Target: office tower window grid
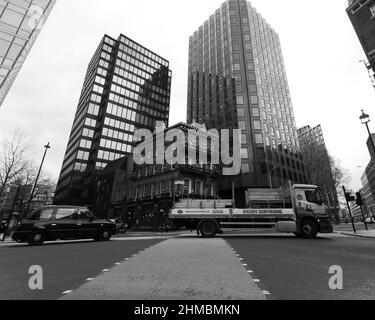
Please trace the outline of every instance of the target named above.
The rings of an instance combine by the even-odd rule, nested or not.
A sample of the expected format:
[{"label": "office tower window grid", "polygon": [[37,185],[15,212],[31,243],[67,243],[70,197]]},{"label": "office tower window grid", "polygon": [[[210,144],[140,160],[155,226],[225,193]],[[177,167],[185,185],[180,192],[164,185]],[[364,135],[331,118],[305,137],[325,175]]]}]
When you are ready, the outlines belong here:
[{"label": "office tower window grid", "polygon": [[321,125],[319,125],[313,128],[310,126],[306,126],[299,129],[298,130],[299,141],[302,149],[312,143],[316,143],[319,146],[326,148],[326,145]]},{"label": "office tower window grid", "polygon": [[0,107],[3,102],[21,68],[39,33],[43,24],[46,20],[56,1],[57,0],[1,0],[0,3]]},{"label": "office tower window grid", "polygon": [[[241,0],[228,0],[190,37],[188,96],[188,122],[195,121],[206,124],[210,128],[238,128],[242,130],[242,173],[257,176],[273,171],[283,181],[305,182],[306,178],[301,159],[297,131],[280,42],[278,35],[249,2]],[[287,168],[288,159],[292,166]],[[255,186],[261,182],[254,181]],[[275,167],[281,163],[280,169]]]},{"label": "office tower window grid", "polygon": [[374,36],[375,30],[375,2],[372,0],[349,0],[348,2],[347,13],[364,51],[367,57],[368,63],[369,74],[372,82],[375,87],[375,40]]},{"label": "office tower window grid", "polygon": [[170,93],[172,73],[169,69],[169,62],[121,34],[118,40],[105,36],[89,64],[68,145],[60,176],[56,194],[57,199],[79,176],[86,177],[89,181],[95,172],[101,171],[111,162],[130,154],[132,151],[134,131],[139,128],[154,129],[158,120],[168,125],[169,119]]}]

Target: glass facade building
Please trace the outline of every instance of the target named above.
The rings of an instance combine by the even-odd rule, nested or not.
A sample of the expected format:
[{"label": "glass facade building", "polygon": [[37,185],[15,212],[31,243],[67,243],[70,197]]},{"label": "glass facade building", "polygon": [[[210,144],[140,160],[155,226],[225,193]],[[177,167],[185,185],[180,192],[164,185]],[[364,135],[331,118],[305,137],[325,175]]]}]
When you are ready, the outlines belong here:
[{"label": "glass facade building", "polygon": [[[250,3],[244,0],[228,0],[190,37],[189,50],[188,95],[188,122],[205,123],[208,128],[227,129],[242,129],[242,174],[234,179],[237,188],[267,187],[271,178],[274,186],[280,186],[290,180],[295,183],[307,183],[301,156],[296,125],[281,48],[279,36]],[[233,181],[226,179],[230,184],[223,182],[223,189],[229,189]]]},{"label": "glass facade building", "polygon": [[0,0],[0,106],[1,106],[13,83],[36,39],[39,34],[42,27],[57,0]]},{"label": "glass facade building", "polygon": [[139,128],[152,130],[156,127],[156,123],[160,121],[168,125],[169,119],[170,93],[172,73],[169,68],[169,62],[156,54],[123,35],[116,40],[106,35],[101,42],[89,65],[75,117],[60,175],[55,197],[55,203],[82,205],[91,203],[92,188],[95,184],[96,173],[100,172],[111,162],[119,159],[132,153],[134,131]]}]

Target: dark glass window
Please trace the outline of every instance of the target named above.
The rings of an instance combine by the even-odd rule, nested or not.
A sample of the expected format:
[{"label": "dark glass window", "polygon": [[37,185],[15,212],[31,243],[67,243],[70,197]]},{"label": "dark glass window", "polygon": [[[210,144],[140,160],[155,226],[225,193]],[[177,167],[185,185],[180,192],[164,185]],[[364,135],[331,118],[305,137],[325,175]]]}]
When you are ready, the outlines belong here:
[{"label": "dark glass window", "polygon": [[36,212],[31,214],[29,220],[37,221],[50,220],[52,217],[54,210],[55,209],[41,209],[43,210],[39,210]]},{"label": "dark glass window", "polygon": [[66,208],[68,209],[58,209],[56,215],[56,220],[69,220],[76,219],[77,217],[77,210],[75,209],[70,209]]},{"label": "dark glass window", "polygon": [[80,220],[89,220],[93,218],[94,217],[92,213],[88,210],[80,210],[77,217]]},{"label": "dark glass window", "polygon": [[316,190],[312,191],[305,191],[306,199],[309,203],[322,204],[323,201],[322,200],[320,193]]}]

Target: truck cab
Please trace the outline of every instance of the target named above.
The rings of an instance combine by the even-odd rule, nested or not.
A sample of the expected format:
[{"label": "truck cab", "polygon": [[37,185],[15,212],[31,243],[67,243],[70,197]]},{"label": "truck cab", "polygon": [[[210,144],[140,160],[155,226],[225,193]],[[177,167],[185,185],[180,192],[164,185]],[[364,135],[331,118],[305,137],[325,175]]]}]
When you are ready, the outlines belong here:
[{"label": "truck cab", "polygon": [[309,185],[294,185],[292,188],[292,193],[294,197],[294,208],[296,215],[297,227],[297,236],[308,234],[315,234],[316,232],[315,228],[317,228],[317,233],[333,233],[333,228],[329,218],[328,207],[325,205],[322,191],[318,187]]}]

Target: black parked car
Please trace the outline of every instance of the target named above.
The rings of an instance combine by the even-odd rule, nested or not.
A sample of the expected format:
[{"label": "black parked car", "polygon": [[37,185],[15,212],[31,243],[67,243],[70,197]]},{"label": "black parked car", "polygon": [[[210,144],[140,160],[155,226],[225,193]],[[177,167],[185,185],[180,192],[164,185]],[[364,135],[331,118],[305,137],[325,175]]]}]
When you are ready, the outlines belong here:
[{"label": "black parked car", "polygon": [[116,224],[106,220],[100,220],[93,215],[90,210],[84,207],[60,206],[47,206],[33,212],[24,220],[18,225],[12,236],[13,240],[20,242],[28,242],[31,246],[41,245],[46,241],[66,240],[87,239],[93,239],[96,241],[106,241],[110,240],[112,236],[116,234]]}]

